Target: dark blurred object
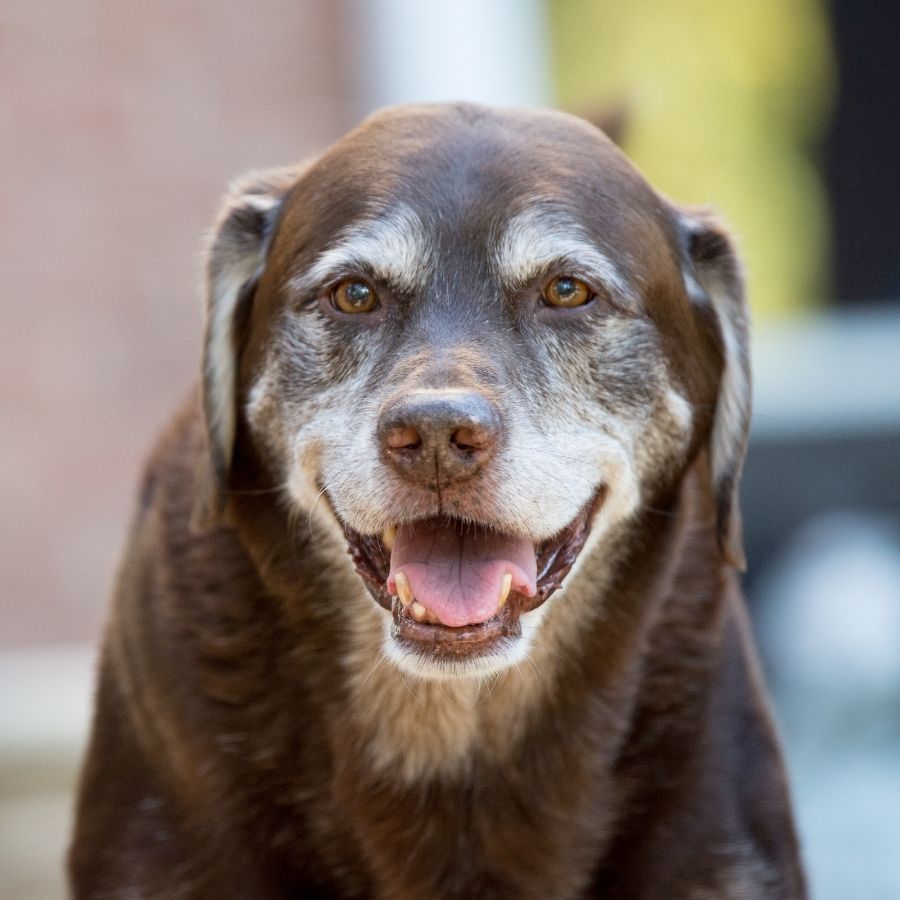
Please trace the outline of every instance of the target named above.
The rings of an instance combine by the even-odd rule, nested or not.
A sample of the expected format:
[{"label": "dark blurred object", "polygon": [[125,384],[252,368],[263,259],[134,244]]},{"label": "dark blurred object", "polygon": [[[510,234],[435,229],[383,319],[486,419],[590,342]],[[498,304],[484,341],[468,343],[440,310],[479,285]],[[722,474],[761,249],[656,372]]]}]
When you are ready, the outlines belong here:
[{"label": "dark blurred object", "polygon": [[836,292],[840,303],[900,297],[900,166],[896,165],[900,154],[900,70],[897,39],[900,10],[895,0],[832,0],[831,10],[839,74],[839,97],[826,147],[825,176],[831,197],[836,254],[835,263]]},{"label": "dark blurred object", "polygon": [[757,327],[754,339],[754,419],[742,486],[745,543],[749,565],[746,583],[753,600],[754,582],[800,526],[818,516],[842,509],[866,510],[900,517],[900,392],[900,311],[896,303],[877,306],[857,306],[771,328]]},{"label": "dark blurred object", "polygon": [[755,564],[746,577],[752,591],[753,580],[802,524],[818,515],[837,509],[862,509],[900,516],[900,430],[886,428],[882,431],[854,432],[839,435],[814,432],[802,437],[790,436],[756,440],[751,446],[745,468],[743,497],[747,555]]}]

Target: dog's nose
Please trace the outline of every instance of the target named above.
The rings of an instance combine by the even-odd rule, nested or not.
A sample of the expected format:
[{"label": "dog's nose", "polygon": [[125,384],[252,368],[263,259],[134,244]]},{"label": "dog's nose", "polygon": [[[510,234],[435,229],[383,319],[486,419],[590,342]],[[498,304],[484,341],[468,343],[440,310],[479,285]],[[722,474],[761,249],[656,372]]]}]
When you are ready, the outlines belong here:
[{"label": "dog's nose", "polygon": [[463,390],[424,390],[408,394],[393,403],[382,413],[378,427],[378,435],[384,459],[406,478],[418,482],[446,484],[472,477],[494,456],[500,433],[500,416],[493,404],[478,392]]}]

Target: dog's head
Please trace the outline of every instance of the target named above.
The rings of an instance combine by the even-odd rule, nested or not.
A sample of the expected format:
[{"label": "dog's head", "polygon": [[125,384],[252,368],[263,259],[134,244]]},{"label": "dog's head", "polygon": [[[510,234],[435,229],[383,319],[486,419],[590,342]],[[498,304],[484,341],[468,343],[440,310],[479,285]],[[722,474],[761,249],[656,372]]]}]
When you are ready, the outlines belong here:
[{"label": "dog's head", "polygon": [[706,450],[716,499],[720,549],[729,563],[742,561],[735,495],[750,414],[745,308],[739,268],[727,234],[705,214],[680,211],[654,192],[612,143],[587,123],[562,114],[452,106],[399,107],[373,116],[318,159],[300,167],[252,176],[233,189],[215,231],[210,251],[204,393],[211,457],[203,517],[213,519],[226,506],[237,431],[248,434],[271,485],[280,486],[291,510],[338,518],[359,576],[385,612],[387,650],[398,663],[421,674],[483,673],[520,659],[527,649],[520,622],[560,587],[584,547],[672,492],[690,460]]}]

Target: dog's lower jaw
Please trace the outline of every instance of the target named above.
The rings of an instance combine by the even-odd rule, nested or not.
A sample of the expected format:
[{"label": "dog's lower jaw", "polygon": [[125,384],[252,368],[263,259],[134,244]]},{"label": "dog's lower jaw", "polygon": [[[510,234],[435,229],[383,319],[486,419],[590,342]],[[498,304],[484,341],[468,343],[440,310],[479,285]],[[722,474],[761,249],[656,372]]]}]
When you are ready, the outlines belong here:
[{"label": "dog's lower jaw", "polygon": [[548,635],[541,623],[550,608],[566,598],[558,593],[543,606],[523,616],[523,637],[503,643],[481,657],[436,661],[398,643],[392,635],[393,616],[361,594],[358,601],[368,604],[349,619],[347,652],[343,661],[351,691],[347,715],[358,731],[355,740],[366,756],[366,766],[392,780],[413,786],[425,779],[461,776],[480,758],[506,761],[538,709],[555,687],[559,658],[542,645]]},{"label": "dog's lower jaw", "polygon": [[[463,640],[458,644],[448,641],[433,641],[404,637],[403,626],[399,624],[393,611],[384,616],[384,635],[383,652],[402,672],[428,680],[453,680],[461,678],[485,679],[517,665],[526,659],[534,630],[530,620],[523,623],[522,618],[540,617],[539,609],[525,613],[513,622],[497,624],[483,641],[468,643]],[[418,626],[424,630],[432,626]],[[453,629],[463,632],[467,629]]]}]

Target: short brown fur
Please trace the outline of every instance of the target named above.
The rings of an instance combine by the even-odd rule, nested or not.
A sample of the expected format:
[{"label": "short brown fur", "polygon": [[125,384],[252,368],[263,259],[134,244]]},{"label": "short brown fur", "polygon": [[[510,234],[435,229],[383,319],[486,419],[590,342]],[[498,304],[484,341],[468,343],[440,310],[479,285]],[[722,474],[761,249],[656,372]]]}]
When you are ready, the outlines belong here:
[{"label": "short brown fur", "polygon": [[[750,398],[728,397],[737,414],[722,425],[724,370],[747,361],[728,357],[726,328],[745,341],[745,315],[721,304],[744,303],[728,236],[702,214],[678,211],[656,196],[607,141],[569,118],[459,106],[383,113],[312,165],[235,192],[214,238],[211,280],[226,269],[238,244],[241,288],[226,336],[236,360],[233,377],[210,365],[218,337],[210,326],[205,394],[191,394],[150,458],[105,637],[92,738],[83,773],[69,871],[78,898],[589,898],[792,900],[806,896],[781,758],[732,562],[741,558],[735,490],[745,441]],[[621,393],[652,412],[639,447],[640,503],[596,531],[560,593],[548,602],[527,659],[486,679],[418,680],[382,658],[382,610],[367,596],[347,554],[328,490],[301,510],[282,490],[290,431],[283,413],[343,401],[326,386],[305,395],[266,360],[284,320],[288,283],[364,205],[341,187],[353,167],[366,170],[372,196],[385,205],[396,200],[396,174],[377,159],[386,133],[396,154],[389,165],[415,167],[402,200],[423,215],[458,170],[438,169],[426,159],[498,131],[513,149],[524,133],[547,171],[522,162],[530,192],[575,191],[594,150],[603,161],[603,182],[582,181],[592,209],[608,203],[590,234],[607,233],[627,275],[642,285],[640,322],[597,319],[597,334],[651,334],[665,376],[646,398],[627,364],[598,375],[584,353],[555,374],[538,362],[521,390],[538,404],[584,372],[596,374],[598,391],[620,379]],[[350,332],[329,355],[308,336],[333,327],[310,318],[302,353],[321,353],[318,369],[296,378],[346,384],[366,363],[369,344],[390,345],[368,376],[368,390],[398,390],[442,334],[469,361],[475,338],[458,336],[459,319],[437,324],[442,295],[433,293],[430,319],[421,308],[392,339],[388,325],[375,325],[359,343]],[[501,345],[496,360],[447,376],[511,392]],[[513,179],[485,200],[463,180],[452,198],[473,211],[518,201]],[[689,432],[679,436],[659,391],[668,385],[686,397],[692,414]],[[725,283],[725,300],[686,293],[681,267],[705,290]],[[329,448],[319,442],[298,463],[316,472]],[[550,325],[546,357],[556,359],[565,323]],[[613,396],[598,421],[620,414]],[[458,268],[460,285],[482,272]],[[564,170],[560,189],[546,173]],[[459,509],[474,501],[460,488]],[[219,396],[224,377],[235,395]],[[527,371],[528,357],[509,353]]]}]

